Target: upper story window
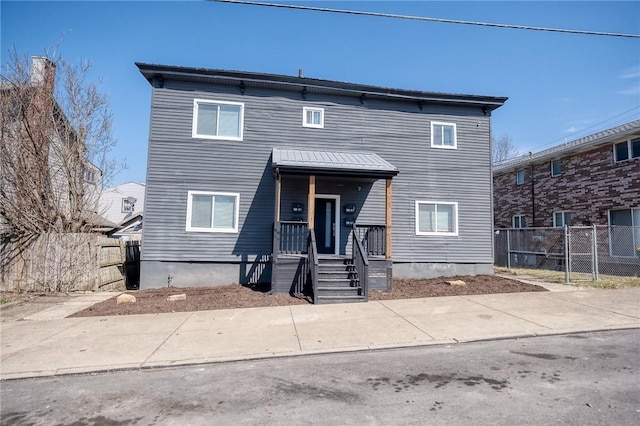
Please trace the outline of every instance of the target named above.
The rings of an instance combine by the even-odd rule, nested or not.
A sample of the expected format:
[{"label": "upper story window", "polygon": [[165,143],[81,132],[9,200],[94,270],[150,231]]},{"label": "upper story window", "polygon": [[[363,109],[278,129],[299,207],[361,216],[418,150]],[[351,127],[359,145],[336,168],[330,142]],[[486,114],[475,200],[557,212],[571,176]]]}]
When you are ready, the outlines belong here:
[{"label": "upper story window", "polygon": [[457,149],[457,140],[456,123],[431,122],[431,146],[438,148],[453,149]]},{"label": "upper story window", "polygon": [[94,184],[96,181],[96,176],[94,171],[90,170],[85,170],[83,173],[83,177],[86,182]]},{"label": "upper story window", "polygon": [[560,159],[556,159],[558,160],[552,160],[551,163],[551,176],[553,177],[560,176],[562,173],[562,163]]},{"label": "upper story window", "polygon": [[626,141],[614,144],[614,158],[615,162],[618,162],[626,160],[640,157],[640,138],[635,139]]},{"label": "upper story window", "polygon": [[512,227],[515,228],[525,228],[526,226],[526,222],[525,215],[514,215],[512,218]]},{"label": "upper story window", "polygon": [[558,211],[553,213],[553,225],[554,227],[558,227],[571,226],[571,213],[567,211]]},{"label": "upper story window", "polygon": [[303,107],[303,127],[320,128],[324,128],[324,108],[307,107]]},{"label": "upper story window", "polygon": [[123,198],[122,201],[122,206],[121,211],[122,213],[133,212],[134,210],[134,205],[131,199],[127,198]]},{"label": "upper story window", "polygon": [[416,235],[445,235],[454,236],[458,235],[458,205],[454,202],[444,202],[416,201],[415,206],[416,228]]},{"label": "upper story window", "polygon": [[215,232],[238,233],[238,208],[240,195],[236,193],[218,193],[198,191],[188,191],[186,231],[205,232]]},{"label": "upper story window", "polygon": [[519,185],[524,184],[525,180],[525,170],[523,169],[518,169],[516,173],[516,184]]},{"label": "upper story window", "polygon": [[243,138],[243,127],[244,103],[214,101],[210,100],[195,99],[194,103],[192,137],[196,138],[230,140],[236,140],[241,141]]}]

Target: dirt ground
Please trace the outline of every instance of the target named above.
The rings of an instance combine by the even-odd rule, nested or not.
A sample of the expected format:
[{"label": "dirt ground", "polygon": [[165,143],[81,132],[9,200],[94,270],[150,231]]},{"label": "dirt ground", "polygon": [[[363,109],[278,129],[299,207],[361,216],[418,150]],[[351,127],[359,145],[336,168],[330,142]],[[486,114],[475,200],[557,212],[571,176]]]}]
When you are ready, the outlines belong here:
[{"label": "dirt ground", "polygon": [[[281,306],[312,303],[309,295],[267,294],[265,288],[246,287],[236,284],[227,286],[199,288],[168,288],[127,291],[126,293],[135,296],[137,302],[117,304],[114,297],[77,313],[73,317],[144,314],[179,312],[185,312],[234,308],[243,308],[273,306]],[[368,300],[382,300],[460,295],[505,293],[539,291],[547,291],[542,287],[523,283],[518,281],[496,276],[482,275],[480,276],[462,276],[443,278],[411,280],[394,279],[392,291],[370,291]],[[168,301],[167,296],[185,293],[187,300]],[[465,282],[466,286],[449,285],[445,281],[460,280]]]}]

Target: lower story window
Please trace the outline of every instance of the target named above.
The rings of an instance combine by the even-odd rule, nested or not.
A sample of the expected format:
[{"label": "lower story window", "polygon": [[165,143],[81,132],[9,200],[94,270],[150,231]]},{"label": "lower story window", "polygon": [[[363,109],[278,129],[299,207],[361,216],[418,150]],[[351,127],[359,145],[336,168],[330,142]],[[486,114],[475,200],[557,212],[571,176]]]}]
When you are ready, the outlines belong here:
[{"label": "lower story window", "polygon": [[526,227],[526,222],[525,215],[514,215],[512,218],[512,227],[515,228],[522,228]]},{"label": "lower story window", "polygon": [[625,256],[629,257],[640,256],[640,208],[629,209],[613,210],[609,211],[609,230],[610,250],[612,256]]},{"label": "lower story window", "polygon": [[238,233],[238,216],[239,194],[231,193],[220,193],[197,191],[189,191],[188,193],[186,230],[198,232],[219,232]]},{"label": "lower story window", "polygon": [[558,211],[553,213],[553,225],[554,227],[558,227],[571,226],[571,212],[565,211]]},{"label": "lower story window", "polygon": [[458,223],[457,214],[458,207],[457,203],[453,202],[416,201],[415,213],[416,219],[416,235],[458,235]]}]

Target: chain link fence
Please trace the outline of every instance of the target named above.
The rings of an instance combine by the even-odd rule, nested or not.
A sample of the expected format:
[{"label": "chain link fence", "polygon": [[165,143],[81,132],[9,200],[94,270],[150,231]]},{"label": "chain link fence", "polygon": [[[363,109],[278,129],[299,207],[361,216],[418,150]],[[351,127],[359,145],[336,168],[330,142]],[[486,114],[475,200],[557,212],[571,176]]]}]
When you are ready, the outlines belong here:
[{"label": "chain link fence", "polygon": [[559,228],[520,228],[496,229],[494,239],[494,262],[496,266],[515,268],[545,269],[565,272],[565,282],[575,281],[589,277],[597,282],[600,274],[617,276],[640,277],[640,227],[624,226],[595,226],[578,226]]}]

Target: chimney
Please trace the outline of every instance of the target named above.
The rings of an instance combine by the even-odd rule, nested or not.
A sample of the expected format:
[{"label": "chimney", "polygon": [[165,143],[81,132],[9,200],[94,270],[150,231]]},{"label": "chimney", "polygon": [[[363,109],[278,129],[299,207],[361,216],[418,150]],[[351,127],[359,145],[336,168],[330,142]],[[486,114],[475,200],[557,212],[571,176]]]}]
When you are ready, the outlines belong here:
[{"label": "chimney", "polygon": [[45,57],[39,56],[32,56],[31,77],[31,81],[32,85],[42,86],[50,89],[52,93],[55,79],[55,74],[56,66],[54,62]]},{"label": "chimney", "polygon": [[299,69],[298,72],[298,76],[299,78],[303,78],[303,73],[302,69]]}]

